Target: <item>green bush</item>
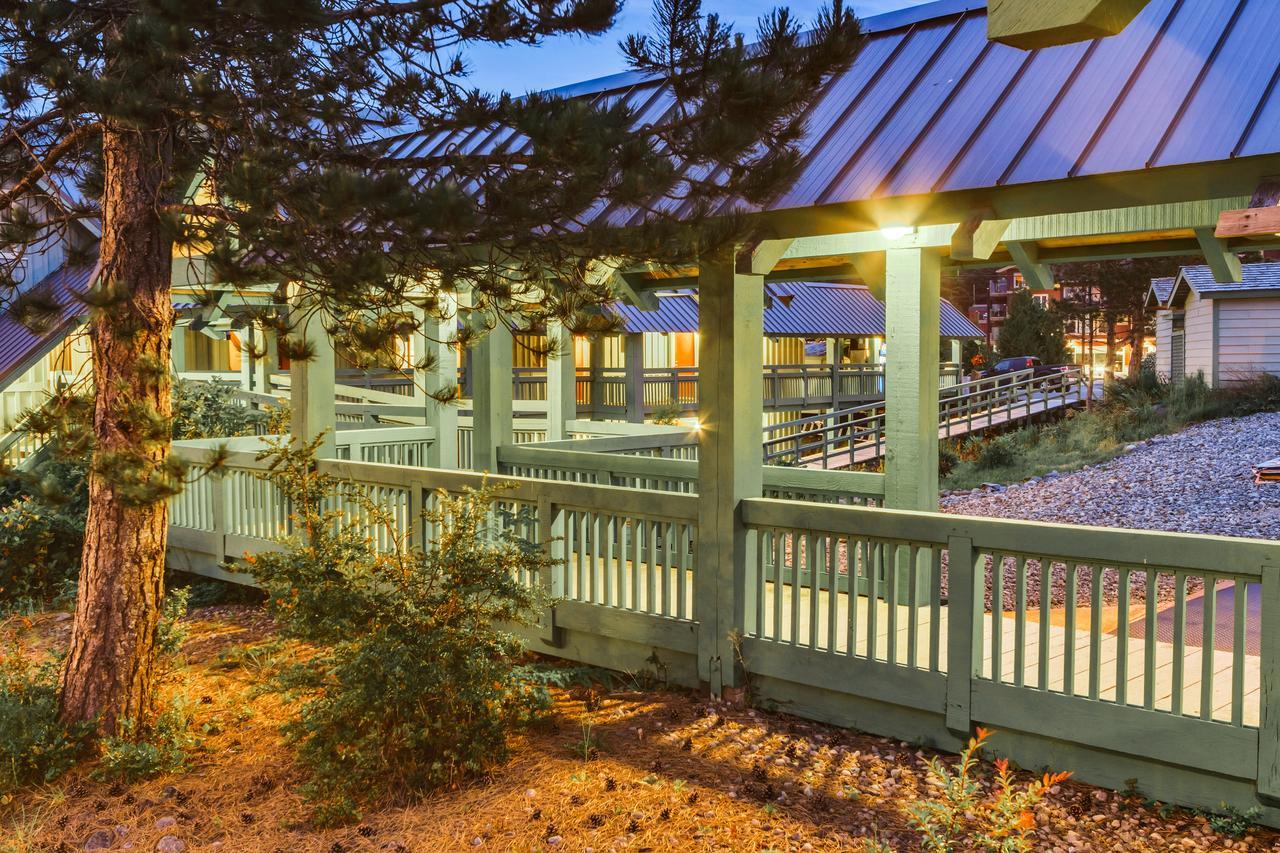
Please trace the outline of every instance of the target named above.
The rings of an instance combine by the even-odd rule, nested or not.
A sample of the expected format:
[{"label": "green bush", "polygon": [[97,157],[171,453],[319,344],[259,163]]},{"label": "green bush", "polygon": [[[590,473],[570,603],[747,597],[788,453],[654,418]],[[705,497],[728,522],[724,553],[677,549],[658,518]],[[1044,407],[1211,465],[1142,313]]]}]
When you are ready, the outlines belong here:
[{"label": "green bush", "polygon": [[122,781],[129,783],[167,773],[176,773],[187,769],[190,753],[197,747],[197,740],[192,730],[192,719],[187,703],[176,700],[142,731],[133,721],[124,721],[119,735],[106,737],[102,742],[102,758],[93,775],[101,779]]},{"label": "green bush", "polygon": [[0,610],[22,600],[43,604],[55,598],[70,583],[73,587],[80,563],[88,498],[86,465],[80,460],[66,460],[56,457],[44,463],[33,475],[12,474],[0,481]]},{"label": "green bush", "polygon": [[57,697],[57,662],[53,660],[35,664],[16,647],[0,656],[0,797],[23,785],[52,781],[74,765],[86,751],[93,727],[86,725],[65,725],[59,720]]},{"label": "green bush", "polygon": [[269,414],[236,403],[237,386],[228,383],[179,379],[173,383],[173,439],[178,440],[244,436],[257,434],[265,428],[269,419]]},{"label": "green bush", "polygon": [[257,557],[250,568],[267,592],[269,606],[285,632],[323,646],[321,653],[287,678],[288,686],[312,688],[297,717],[284,730],[313,776],[303,790],[315,805],[317,819],[327,824],[355,817],[361,807],[387,796],[403,796],[444,785],[504,761],[511,727],[527,722],[547,706],[546,689],[518,679],[512,671],[522,644],[498,626],[530,621],[540,602],[537,594],[519,578],[540,576],[551,565],[542,550],[506,532],[499,498],[493,490],[437,496],[437,506],[423,515],[428,529],[436,531],[427,549],[409,547],[378,554],[361,528],[327,506],[357,507],[377,524],[391,524],[381,509],[345,485],[315,472],[310,450],[278,449],[274,479],[295,507],[295,527],[310,534],[288,542],[284,551]]}]

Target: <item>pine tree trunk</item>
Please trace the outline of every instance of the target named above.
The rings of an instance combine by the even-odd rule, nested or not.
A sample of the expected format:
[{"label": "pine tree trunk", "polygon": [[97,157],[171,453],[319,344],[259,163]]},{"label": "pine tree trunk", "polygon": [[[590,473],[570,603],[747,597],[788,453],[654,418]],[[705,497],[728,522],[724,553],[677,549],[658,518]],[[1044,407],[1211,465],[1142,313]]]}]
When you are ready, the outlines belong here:
[{"label": "pine tree trunk", "polygon": [[[121,721],[145,721],[151,710],[155,634],[162,600],[168,513],[166,500],[139,500],[137,485],[147,483],[170,450],[170,437],[154,423],[165,423],[171,414],[169,362],[174,317],[170,294],[173,240],[159,217],[171,172],[171,154],[165,133],[108,127],[103,133],[104,181],[99,285],[117,293],[116,301],[93,315],[90,327],[95,394],[94,423],[96,442],[81,570],[70,648],[61,676],[61,711],[64,721],[98,721],[101,732],[116,732]],[[138,416],[139,411],[158,416],[161,420]]]}]

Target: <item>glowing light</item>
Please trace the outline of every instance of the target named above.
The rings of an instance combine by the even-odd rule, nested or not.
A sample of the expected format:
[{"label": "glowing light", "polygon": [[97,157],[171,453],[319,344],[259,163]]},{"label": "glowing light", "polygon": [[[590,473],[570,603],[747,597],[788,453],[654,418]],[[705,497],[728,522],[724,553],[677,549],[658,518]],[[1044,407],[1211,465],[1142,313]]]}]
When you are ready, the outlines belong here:
[{"label": "glowing light", "polygon": [[880,229],[883,236],[886,240],[893,241],[900,240],[915,233],[916,228],[908,226],[887,226]]}]

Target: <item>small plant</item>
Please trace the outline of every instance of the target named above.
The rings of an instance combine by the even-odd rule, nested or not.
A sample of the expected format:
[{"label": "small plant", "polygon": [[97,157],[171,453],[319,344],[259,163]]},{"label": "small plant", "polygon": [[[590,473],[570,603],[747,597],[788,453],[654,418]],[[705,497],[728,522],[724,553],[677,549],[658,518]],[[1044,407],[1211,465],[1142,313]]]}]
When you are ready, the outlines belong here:
[{"label": "small plant", "polygon": [[77,762],[85,752],[92,733],[90,725],[66,725],[59,721],[57,699],[57,661],[51,659],[35,664],[16,644],[0,656],[0,799],[22,785],[53,781]]},{"label": "small plant", "polygon": [[1261,814],[1261,809],[1257,807],[1242,810],[1225,802],[1221,802],[1218,812],[1202,812],[1206,818],[1211,829],[1218,833],[1237,838],[1244,836],[1253,826]]},{"label": "small plant", "polygon": [[[531,624],[543,604],[538,584],[522,581],[550,572],[550,556],[503,525],[496,489],[437,495],[422,519],[433,538],[424,547],[409,545],[386,510],[363,492],[316,470],[314,447],[278,446],[272,451],[273,480],[295,507],[294,528],[300,533],[282,551],[257,557],[250,567],[268,594],[268,605],[286,633],[320,646],[318,654],[294,668],[287,681],[303,693],[299,717],[285,725],[285,734],[312,775],[304,789],[321,824],[352,820],[365,805],[388,796],[405,798],[486,770],[506,759],[508,732],[545,714],[551,704],[546,687],[517,679],[514,671],[523,646],[499,625]],[[375,548],[375,532],[392,545]]]},{"label": "small plant", "polygon": [[182,622],[187,613],[190,591],[186,587],[168,591],[162,604],[161,616],[156,628],[156,652],[163,660],[177,656],[189,634],[189,629]]},{"label": "small plant", "polygon": [[910,821],[920,833],[923,850],[950,851],[963,841],[970,848],[1007,853],[1022,853],[1033,849],[1028,834],[1036,827],[1033,810],[1043,798],[1046,791],[1069,777],[1070,773],[1048,774],[1024,787],[1017,787],[1007,761],[999,758],[995,763],[996,775],[994,787],[987,791],[975,776],[979,763],[978,754],[992,733],[979,727],[976,736],[969,740],[954,770],[935,757],[928,761],[928,772],[939,792],[937,798],[918,802],[909,809]]},{"label": "small plant", "polygon": [[175,700],[170,706],[161,712],[149,726],[142,730],[132,721],[124,721],[119,735],[106,737],[102,742],[102,759],[95,773],[98,778],[122,781],[128,783],[168,773],[176,773],[186,770],[190,752],[196,748],[197,741],[192,729],[192,720],[186,701]]}]

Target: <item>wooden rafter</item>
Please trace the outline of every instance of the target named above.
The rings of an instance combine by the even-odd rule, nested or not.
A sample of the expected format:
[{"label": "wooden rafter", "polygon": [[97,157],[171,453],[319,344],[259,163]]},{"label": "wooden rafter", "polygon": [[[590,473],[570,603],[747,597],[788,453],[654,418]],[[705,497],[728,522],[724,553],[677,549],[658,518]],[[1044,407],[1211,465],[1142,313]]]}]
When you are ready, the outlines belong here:
[{"label": "wooden rafter", "polygon": [[1147,4],[1149,0],[1043,0],[988,0],[988,39],[1026,50],[1048,47],[1115,35],[1122,31]]}]

